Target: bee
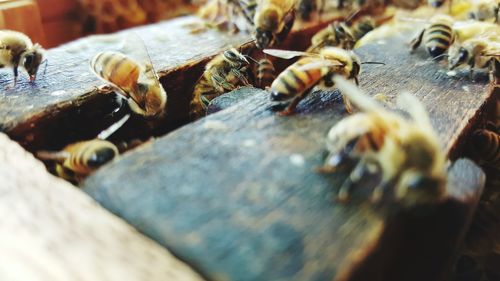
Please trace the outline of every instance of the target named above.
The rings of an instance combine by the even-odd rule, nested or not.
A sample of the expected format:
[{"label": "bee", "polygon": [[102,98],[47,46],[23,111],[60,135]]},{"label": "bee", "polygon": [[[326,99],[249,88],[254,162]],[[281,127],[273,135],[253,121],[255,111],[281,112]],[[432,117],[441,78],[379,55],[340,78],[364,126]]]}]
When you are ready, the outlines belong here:
[{"label": "bee", "polygon": [[56,171],[57,175],[67,180],[77,182],[90,174],[103,165],[111,161],[119,154],[116,146],[112,143],[106,140],[92,139],[94,140],[82,141],[67,145],[61,152],[46,152],[42,151],[37,153],[38,158],[45,160],[51,160],[56,162]]},{"label": "bee", "polygon": [[37,43],[33,44],[30,38],[24,34],[19,32],[8,30],[0,30],[0,68],[9,67],[13,68],[14,78],[14,85],[16,85],[18,76],[18,66],[21,65],[25,69],[29,76],[29,81],[35,81],[39,67],[44,60],[44,49]]},{"label": "bee", "polygon": [[264,89],[269,86],[270,86],[273,81],[276,77],[275,69],[273,63],[269,58],[263,57],[257,61],[255,68],[256,87]]},{"label": "bee", "polygon": [[359,40],[369,32],[373,30],[384,22],[389,20],[394,16],[390,15],[385,17],[376,18],[369,16],[365,16],[355,21],[361,11],[359,10],[352,14],[343,22],[339,22],[337,21],[332,23],[314,35],[311,39],[311,46],[308,51],[312,52],[326,46],[338,47],[343,49],[350,50],[354,48],[357,41]]},{"label": "bee", "polygon": [[191,104],[190,114],[192,118],[199,118],[205,114],[207,106],[211,100],[227,91],[235,90],[239,85],[249,85],[246,75],[246,71],[249,64],[248,59],[235,49],[232,48],[213,58],[206,66],[205,70],[196,84],[193,92]]},{"label": "bee", "polygon": [[348,27],[346,23],[340,22],[333,22],[323,29],[317,32],[311,39],[311,47],[306,51],[313,52],[326,46],[337,47],[344,49],[349,50],[353,49],[356,41],[355,36],[352,30]]},{"label": "bee", "polygon": [[327,146],[329,154],[323,166],[318,168],[318,172],[329,173],[334,173],[345,167],[346,163],[353,160],[356,164],[350,174],[338,191],[338,200],[343,201],[348,201],[350,188],[369,172],[380,172],[381,179],[372,192],[371,197],[372,202],[378,202],[389,187],[394,187],[393,192],[397,201],[407,205],[437,202],[445,192],[445,156],[440,147],[439,141],[433,130],[425,109],[418,99],[408,93],[404,93],[398,96],[398,105],[408,111],[412,120],[408,120],[397,114],[387,110],[342,77],[336,75],[333,79],[338,88],[344,93],[361,112],[346,117],[332,127],[327,136]]},{"label": "bee", "polygon": [[[353,52],[334,47],[325,47],[317,53],[300,52],[269,49],[264,50],[265,53],[282,58],[288,59],[299,56],[303,56],[298,61],[291,65],[278,75],[271,85],[271,101],[291,101],[286,109],[280,112],[280,115],[291,115],[299,102],[317,85],[321,87],[333,87],[334,84],[332,79],[334,75],[340,75],[350,79],[354,79],[358,85],[358,75],[360,71],[361,62],[357,56]],[[344,103],[347,111],[351,113],[352,109],[348,100],[344,98]]]},{"label": "bee", "polygon": [[90,67],[94,74],[108,83],[111,84],[111,88],[118,94],[126,100],[131,110],[136,114],[147,117],[160,117],[164,115],[167,101],[167,94],[159,82],[159,79],[151,63],[141,64],[130,57],[122,53],[113,51],[105,51],[94,56],[90,63]]},{"label": "bee", "polygon": [[118,121],[102,132],[94,139],[73,143],[68,145],[58,152],[50,151],[37,151],[37,157],[43,160],[56,162],[55,171],[57,175],[69,181],[77,183],[100,167],[114,159],[119,155],[119,150],[114,144],[106,140],[110,136],[120,128],[127,120],[131,116],[127,114]]},{"label": "bee", "polygon": [[416,38],[411,41],[411,50],[414,51],[424,40],[424,44],[429,54],[434,58],[438,57],[447,51],[450,46],[454,41],[456,36],[453,26],[454,21],[450,16],[444,15],[437,15],[432,18],[428,27],[423,29]]},{"label": "bee", "polygon": [[446,1],[447,0],[427,0],[428,5],[432,7],[437,8],[441,7]]},{"label": "bee", "polygon": [[281,42],[286,38],[292,27],[295,19],[295,0],[259,0],[253,19],[253,25],[255,29],[255,38],[257,47],[261,49],[266,48],[273,45],[277,42]]},{"label": "bee", "polygon": [[500,168],[500,136],[497,132],[487,129],[479,129],[474,132],[472,136],[472,148],[476,155],[475,155],[480,164],[485,165],[496,168]]},{"label": "bee", "polygon": [[481,1],[474,6],[473,7],[468,14],[468,18],[476,20],[481,21],[493,20],[492,19],[497,23],[500,23],[500,3],[496,1],[492,0],[487,0],[489,1]]},{"label": "bee", "polygon": [[325,5],[327,1],[325,0],[299,0],[297,9],[300,19],[307,21],[311,19],[311,15],[314,11],[315,12],[319,15],[321,15],[325,7]]},{"label": "bee", "polygon": [[494,81],[496,77],[500,77],[500,43],[488,40],[484,38],[473,38],[465,41],[461,44],[456,44],[449,50],[448,57],[448,62],[450,70],[452,70],[461,65],[466,64],[470,67],[470,76],[473,81],[474,79],[473,74],[475,67],[484,68],[488,67],[490,81]]}]

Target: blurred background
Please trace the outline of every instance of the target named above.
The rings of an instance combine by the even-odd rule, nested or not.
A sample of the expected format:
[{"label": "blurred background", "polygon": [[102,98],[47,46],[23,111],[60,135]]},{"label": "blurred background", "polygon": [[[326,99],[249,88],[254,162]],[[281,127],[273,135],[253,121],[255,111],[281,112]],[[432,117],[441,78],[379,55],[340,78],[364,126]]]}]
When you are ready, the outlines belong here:
[{"label": "blurred background", "polygon": [[0,0],[0,29],[9,29],[23,32],[32,38],[33,42],[39,42],[47,49],[89,34],[108,33],[122,29],[158,21],[194,12],[195,8],[202,1],[190,0]]}]

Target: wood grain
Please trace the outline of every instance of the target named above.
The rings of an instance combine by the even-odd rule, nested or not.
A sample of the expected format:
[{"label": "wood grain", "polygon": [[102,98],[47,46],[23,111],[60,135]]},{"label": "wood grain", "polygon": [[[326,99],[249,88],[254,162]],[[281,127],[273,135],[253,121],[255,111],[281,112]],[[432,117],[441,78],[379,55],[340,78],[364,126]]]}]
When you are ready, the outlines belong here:
[{"label": "wood grain", "polygon": [[[370,188],[358,188],[350,205],[335,204],[333,196],[346,175],[340,174],[329,176],[315,174],[311,169],[322,164],[325,154],[324,138],[328,130],[345,115],[339,92],[315,92],[299,104],[296,115],[281,118],[275,114],[267,92],[250,88],[242,88],[218,99],[215,106],[223,110],[177,130],[124,156],[96,173],[85,182],[83,189],[104,206],[171,250],[211,280],[388,280],[394,276],[401,277],[404,268],[405,280],[438,280],[445,274],[479,197],[484,179],[482,172],[469,161],[460,161],[451,169],[447,201],[415,218],[414,211],[400,210],[392,205],[373,206],[363,200]],[[476,79],[481,82],[471,82],[465,70],[453,78],[448,76],[443,66],[428,60],[422,51],[410,56],[404,43],[409,35],[398,35],[383,41],[383,53],[379,42],[357,50],[363,61],[383,61],[385,66],[366,65],[360,79],[362,88],[370,94],[385,93],[391,102],[397,93],[408,90],[422,100],[429,113],[445,151],[454,158],[460,156],[459,143],[479,116],[483,105],[490,102],[492,94],[482,73]],[[400,239],[391,246],[394,236]],[[447,235],[444,243],[443,233]],[[430,265],[422,268],[420,264]]]},{"label": "wood grain", "polygon": [[42,164],[5,135],[0,132],[0,180],[0,211],[3,215],[0,226],[0,280],[41,280],[45,281],[68,280],[176,280],[195,281],[202,280],[199,275],[164,249],[142,235],[118,218],[110,214],[87,196],[73,186],[48,174]]},{"label": "wood grain", "polygon": [[[135,115],[117,135],[118,139],[128,139],[162,135],[189,122],[189,104],[194,85],[200,76],[206,63],[214,56],[231,46],[239,47],[251,41],[251,36],[246,33],[230,34],[211,30],[198,34],[190,34],[191,29],[185,25],[196,23],[201,24],[200,20],[192,16],[188,16],[156,24],[130,29],[116,34],[95,36],[84,38],[48,51],[48,65],[46,70],[42,68],[36,82],[29,83],[22,73],[16,88],[12,88],[12,74],[7,72],[0,74],[0,129],[31,151],[42,149],[58,149],[69,143],[94,137],[103,129],[120,118],[120,114],[111,114],[117,106],[115,96],[97,94],[96,87],[103,84],[89,69],[89,60],[97,53],[104,50],[113,50],[124,51],[132,56],[142,51],[124,48],[124,43],[131,40],[140,45],[144,42],[162,83],[168,94],[167,114],[164,119],[153,123]],[[327,23],[323,22],[298,27],[300,31],[293,32],[284,45],[305,48],[313,33]]]}]

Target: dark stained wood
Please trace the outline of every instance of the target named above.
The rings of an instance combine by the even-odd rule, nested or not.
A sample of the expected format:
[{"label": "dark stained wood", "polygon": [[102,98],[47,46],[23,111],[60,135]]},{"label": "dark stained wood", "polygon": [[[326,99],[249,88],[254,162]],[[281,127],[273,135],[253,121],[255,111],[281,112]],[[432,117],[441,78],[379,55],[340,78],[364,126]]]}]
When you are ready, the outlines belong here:
[{"label": "dark stained wood", "polygon": [[[85,182],[85,190],[101,204],[171,250],[210,279],[221,280],[328,280],[335,277],[339,280],[349,280],[353,267],[360,263],[377,247],[390,217],[390,210],[363,203],[362,197],[368,190],[358,189],[353,204],[345,205],[334,203],[333,194],[345,176],[324,176],[313,173],[310,169],[321,164],[324,154],[324,134],[342,116],[338,112],[341,105],[336,93],[319,93],[307,101],[308,109],[291,118],[276,117],[268,108],[267,95],[255,90],[255,95],[244,102],[174,132],[154,143],[122,157],[120,161],[104,168]],[[461,202],[457,206],[440,207],[433,217],[444,217],[438,221],[442,224],[451,219],[457,220],[456,230],[449,240],[457,241],[467,220],[458,215],[449,215],[460,209],[471,211],[474,204],[469,196],[478,197],[482,181],[474,181],[482,173],[469,162],[467,168],[473,171],[475,177],[470,177],[474,184],[470,185],[466,182],[450,185],[451,195],[449,200]],[[446,248],[441,252],[449,257],[450,249]],[[449,260],[442,259],[440,265],[445,265]],[[385,246],[384,251],[396,251]]]},{"label": "dark stained wood", "polygon": [[[426,276],[425,280],[436,280],[443,275],[467,225],[483,184],[483,173],[470,162],[461,162],[453,167],[450,176],[448,201],[424,213],[423,217],[412,218],[412,212],[399,210],[392,205],[372,206],[363,199],[369,190],[359,187],[354,193],[352,203],[345,205],[335,203],[333,196],[345,175],[318,175],[311,170],[321,164],[325,156],[324,138],[329,128],[345,115],[338,92],[316,92],[300,103],[295,115],[288,117],[276,116],[266,91],[243,88],[224,96],[216,106],[225,109],[175,131],[124,156],[87,179],[83,189],[104,206],[171,250],[178,256],[196,268],[210,280],[373,280],[383,280],[387,276],[400,276],[400,271],[390,263],[396,261],[415,276]],[[357,50],[363,61],[384,61],[386,66],[367,65],[361,77],[361,85],[369,94],[386,93],[390,99],[403,90],[409,90],[423,101],[447,153],[458,154],[457,146],[478,117],[482,106],[492,99],[484,75],[479,75],[475,83],[469,81],[466,70],[454,78],[448,77],[443,66],[428,60],[422,51],[410,56],[404,44],[407,35],[385,40],[383,53],[377,43]],[[415,256],[410,262],[421,261],[420,254],[427,258],[433,248],[437,257],[427,270],[401,260],[401,248],[389,245],[393,236],[402,236],[401,244],[430,245],[434,248],[407,246]],[[445,243],[439,232],[447,234]],[[250,96],[239,100],[239,95]]]},{"label": "dark stained wood", "polygon": [[4,134],[0,132],[0,194],[0,211],[4,214],[0,226],[0,259],[3,265],[0,274],[2,280],[49,281],[79,280],[84,281],[106,280],[153,281],[175,280],[196,281],[203,280],[197,273],[156,243],[140,234],[122,220],[112,215],[70,184],[47,173],[43,165]]},{"label": "dark stained wood", "polygon": [[[162,23],[132,29],[111,35],[92,36],[49,50],[47,54],[48,64],[45,75],[43,66],[36,82],[32,84],[26,81],[26,77],[22,76],[16,88],[12,88],[12,73],[1,74],[0,83],[1,94],[0,103],[0,128],[25,146],[34,149],[46,148],[48,144],[59,143],[60,147],[66,143],[80,139],[94,137],[97,133],[120,116],[108,116],[116,106],[113,95],[104,96],[95,94],[95,87],[105,84],[92,74],[89,68],[89,61],[97,52],[105,50],[115,50],[122,51],[126,38],[139,39],[134,33],[140,36],[146,45],[155,67],[162,77],[173,69],[199,65],[197,69],[200,74],[205,60],[230,46],[239,46],[250,41],[250,34],[227,34],[211,30],[199,35],[192,35],[184,25],[199,21],[194,17],[186,17]],[[163,84],[169,94],[169,106],[175,107],[176,84],[165,84],[168,80]],[[177,126],[180,121],[175,119],[175,111],[167,116],[167,127]],[[138,131],[150,129],[141,118],[137,118],[135,125]],[[191,77],[191,83],[197,79]],[[133,55],[135,51],[127,51]],[[44,138],[51,135],[55,137]]]}]

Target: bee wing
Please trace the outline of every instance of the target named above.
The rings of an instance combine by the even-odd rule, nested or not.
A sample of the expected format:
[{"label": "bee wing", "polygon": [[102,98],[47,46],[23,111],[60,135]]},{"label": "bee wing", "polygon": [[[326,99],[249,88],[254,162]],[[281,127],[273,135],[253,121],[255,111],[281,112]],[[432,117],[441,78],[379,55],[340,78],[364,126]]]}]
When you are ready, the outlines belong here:
[{"label": "bee wing", "polygon": [[70,153],[66,151],[40,151],[36,152],[36,154],[39,159],[49,161],[53,161],[59,163],[63,163],[66,159],[70,157]]},{"label": "bee wing", "polygon": [[320,55],[315,53],[304,52],[298,51],[294,51],[275,49],[264,49],[263,52],[272,56],[281,58],[286,59],[291,59],[295,57],[307,56],[310,57],[320,57]]},{"label": "bee wing", "polygon": [[144,77],[139,77],[149,81],[155,81],[159,86],[159,78],[153,66],[152,60],[143,39],[136,33],[131,33],[126,39],[122,52],[126,54],[138,62],[144,68],[142,73]]},{"label": "bee wing", "polygon": [[317,61],[302,65],[298,67],[297,68],[298,71],[305,71],[327,67],[344,66],[344,64],[338,61],[326,60],[319,60]]}]

